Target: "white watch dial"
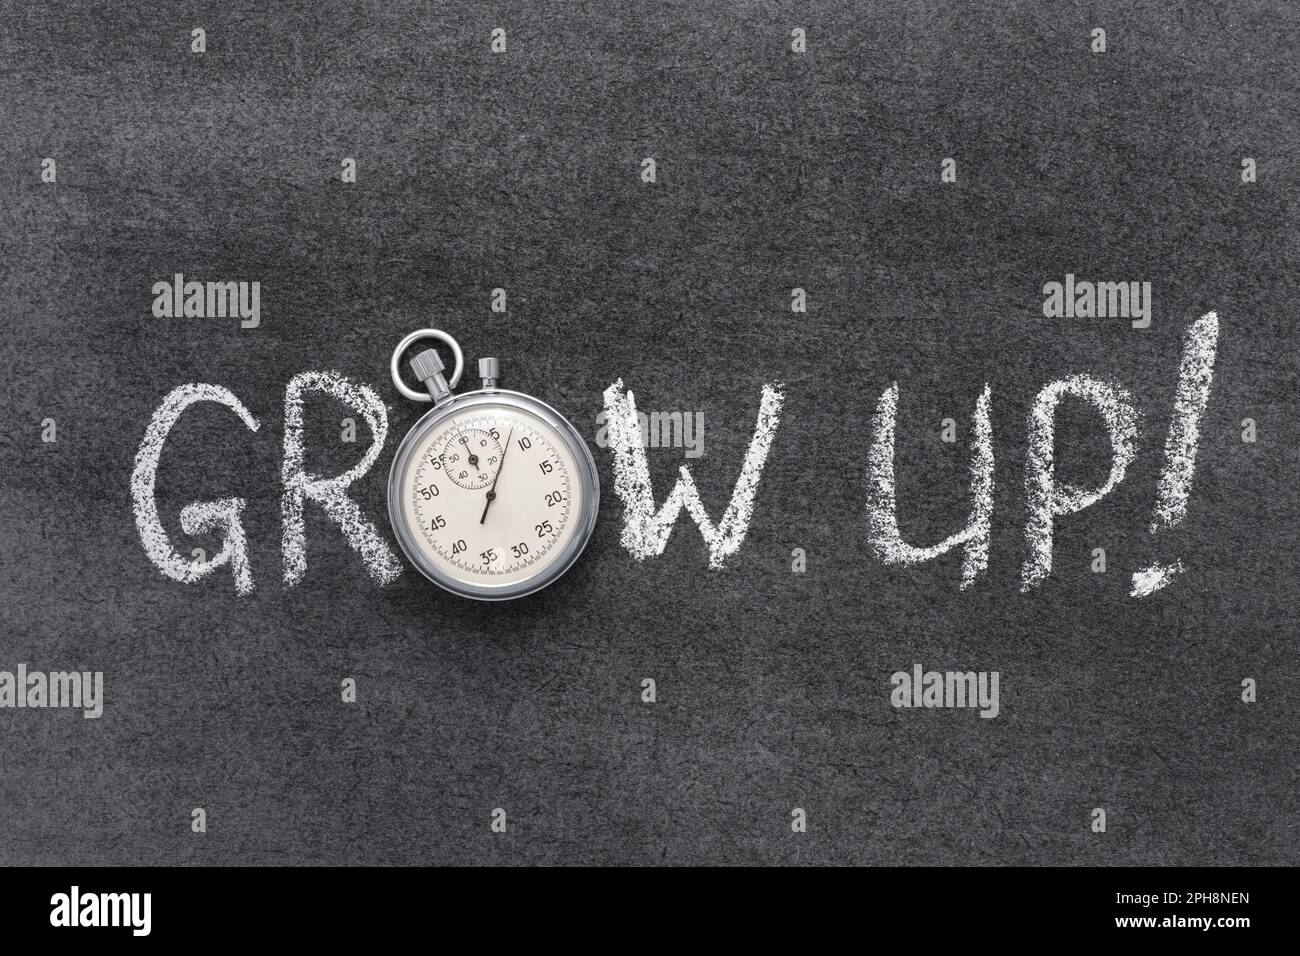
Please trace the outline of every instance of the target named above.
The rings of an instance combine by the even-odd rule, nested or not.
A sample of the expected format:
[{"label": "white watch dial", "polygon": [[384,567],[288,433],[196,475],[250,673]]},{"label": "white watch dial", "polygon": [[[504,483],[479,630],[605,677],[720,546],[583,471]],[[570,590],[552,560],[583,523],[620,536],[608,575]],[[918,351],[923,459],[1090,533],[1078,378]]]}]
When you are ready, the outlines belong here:
[{"label": "white watch dial", "polygon": [[512,586],[547,572],[577,529],[583,505],[582,472],[568,445],[549,423],[521,408],[504,403],[474,405],[452,413],[419,438],[400,477],[401,504],[408,531],[420,553],[437,570],[458,582],[477,587]]}]

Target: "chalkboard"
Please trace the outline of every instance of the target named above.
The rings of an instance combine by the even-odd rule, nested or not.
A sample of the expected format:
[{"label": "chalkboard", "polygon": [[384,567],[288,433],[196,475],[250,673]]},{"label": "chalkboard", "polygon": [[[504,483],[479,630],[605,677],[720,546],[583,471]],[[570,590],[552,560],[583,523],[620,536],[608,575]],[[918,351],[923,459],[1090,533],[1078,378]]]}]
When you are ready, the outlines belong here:
[{"label": "chalkboard", "polygon": [[[1223,5],[692,2],[652,4],[386,2],[157,6],[13,7],[0,40],[4,454],[0,670],[13,675],[13,706],[0,707],[0,863],[559,864],[1293,864],[1297,863],[1297,454],[1296,9],[1280,1]],[[305,503],[305,572],[285,586],[282,508],[286,386],[301,372],[328,371],[373,389],[388,408],[384,448],[348,493],[393,550],[384,485],[396,445],[423,412],[388,381],[389,352],[404,333],[430,325],[455,335],[470,359],[499,356],[503,385],[551,402],[587,436],[602,478],[601,516],[585,555],[559,583],[520,601],[486,605],[442,593],[411,567],[382,587],[322,508]],[[782,401],[742,542],[718,563],[686,510],[659,554],[632,554],[603,412],[615,382],[658,424],[644,452],[658,508],[687,467],[711,522],[722,521],[753,439],[766,386]],[[150,421],[173,389],[193,382],[227,388],[259,427],[211,400],[189,406],[166,435],[152,497],[178,560],[212,559],[222,535],[181,528],[186,504],[240,498],[251,589],[240,594],[230,564],[188,584],[161,573],[139,531],[131,481]],[[1044,388],[1075,376],[1122,389],[1133,412],[1131,462],[1100,501],[1054,519],[1050,571],[1027,587],[1034,474],[1077,489],[1102,488],[1117,456],[1102,413],[1077,392],[1062,393],[1039,464],[1030,437]],[[877,540],[878,463],[892,462],[900,540],[930,549],[970,521],[977,409],[986,388],[992,489],[986,565],[963,588],[963,545],[927,560],[892,561]],[[375,438],[355,409],[318,393],[303,400],[306,467],[329,476],[355,465]],[[258,284],[258,315],[225,314],[175,315],[154,288],[182,281]],[[18,704],[26,673],[102,672],[102,713]],[[921,703],[904,688],[917,672],[999,674],[998,710]],[[1158,527],[1157,501],[1179,421],[1196,429],[1184,517]],[[1180,377],[1194,323],[1215,313],[1213,380]],[[894,456],[879,458],[881,398],[894,395]],[[1171,576],[1137,596],[1134,576],[1155,567]],[[1181,380],[1196,415],[1177,416]]]}]

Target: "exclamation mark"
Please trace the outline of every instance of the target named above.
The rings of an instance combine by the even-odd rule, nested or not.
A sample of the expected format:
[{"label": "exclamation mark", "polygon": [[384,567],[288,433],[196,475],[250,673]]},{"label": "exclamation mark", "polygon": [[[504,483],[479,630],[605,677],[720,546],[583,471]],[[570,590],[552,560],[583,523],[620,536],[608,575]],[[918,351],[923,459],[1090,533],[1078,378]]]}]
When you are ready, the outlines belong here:
[{"label": "exclamation mark", "polygon": [[[1185,518],[1194,475],[1199,434],[1199,425],[1209,400],[1217,351],[1218,321],[1216,312],[1209,312],[1191,324],[1185,337],[1173,415],[1165,445],[1165,464],[1159,480],[1155,510],[1150,528],[1153,534],[1174,528]],[[1131,597],[1144,597],[1161,589],[1183,570],[1182,561],[1170,564],[1157,563],[1133,573]]]}]

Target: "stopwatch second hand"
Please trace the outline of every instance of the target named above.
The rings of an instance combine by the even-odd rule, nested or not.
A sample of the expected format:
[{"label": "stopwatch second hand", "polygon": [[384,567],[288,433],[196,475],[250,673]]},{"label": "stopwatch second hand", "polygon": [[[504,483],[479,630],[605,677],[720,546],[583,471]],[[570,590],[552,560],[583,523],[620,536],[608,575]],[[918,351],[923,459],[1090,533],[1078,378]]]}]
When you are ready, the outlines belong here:
[{"label": "stopwatch second hand", "polygon": [[495,489],[503,466],[505,458],[510,446],[510,442],[513,435],[513,425],[508,435],[506,444],[501,457],[496,474],[494,477],[493,482],[486,495],[486,503],[480,521],[481,525],[485,523],[486,517],[491,504],[496,497]]}]

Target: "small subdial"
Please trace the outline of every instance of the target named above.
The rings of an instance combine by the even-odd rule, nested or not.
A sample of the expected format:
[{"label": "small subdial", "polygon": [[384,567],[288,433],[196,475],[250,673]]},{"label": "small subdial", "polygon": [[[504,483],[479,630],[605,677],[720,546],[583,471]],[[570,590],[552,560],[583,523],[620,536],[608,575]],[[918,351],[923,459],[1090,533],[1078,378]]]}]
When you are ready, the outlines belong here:
[{"label": "small subdial", "polygon": [[501,461],[502,449],[498,440],[490,431],[476,428],[454,428],[443,442],[437,456],[448,478],[459,487],[469,490],[481,490],[492,483]]}]

